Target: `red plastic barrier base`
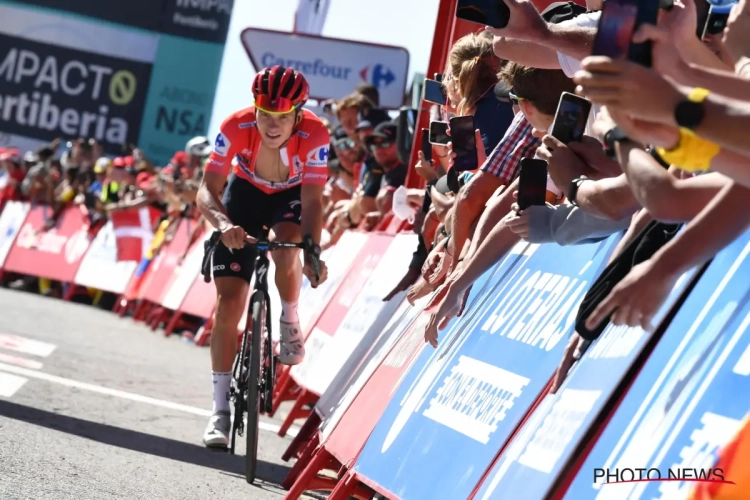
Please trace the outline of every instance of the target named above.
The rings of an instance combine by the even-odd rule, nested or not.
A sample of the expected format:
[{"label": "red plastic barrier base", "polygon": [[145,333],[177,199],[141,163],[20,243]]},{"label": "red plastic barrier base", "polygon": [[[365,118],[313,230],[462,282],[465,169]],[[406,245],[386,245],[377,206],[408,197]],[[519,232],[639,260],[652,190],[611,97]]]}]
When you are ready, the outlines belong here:
[{"label": "red plastic barrier base", "polygon": [[298,458],[298,464],[299,462],[299,458],[309,444],[311,441],[319,441],[318,431],[321,421],[321,419],[317,412],[313,411],[297,434],[294,438],[285,452],[282,456],[282,460],[287,461],[293,457]]},{"label": "red plastic barrier base", "polygon": [[273,416],[279,408],[280,404],[286,401],[295,401],[299,394],[300,389],[291,376],[291,370],[286,368],[283,372],[279,371],[276,383],[274,386],[274,392],[272,400],[272,412],[267,415]]},{"label": "red plastic barrier base", "polygon": [[298,479],[303,470],[307,467],[319,446],[320,435],[316,431],[299,455],[297,460],[285,478],[281,483],[282,488],[289,490]]},{"label": "red plastic barrier base", "polygon": [[[298,500],[305,491],[331,491],[328,499],[346,500],[350,498],[356,498],[360,500],[370,500],[376,495],[374,491],[359,481],[354,473],[346,470],[342,476],[343,468],[341,463],[326,450],[324,446],[320,446],[315,449],[309,462],[304,468],[289,489],[288,493],[284,496],[284,500]],[[318,475],[324,471],[335,472],[339,479]],[[287,482],[288,478],[282,483],[283,487]]]},{"label": "red plastic barrier base", "polygon": [[314,411],[310,408],[305,408],[309,405],[313,405],[318,401],[319,396],[305,389],[302,389],[292,408],[282,424],[278,432],[278,435],[284,437],[295,420],[303,418],[308,418]]}]

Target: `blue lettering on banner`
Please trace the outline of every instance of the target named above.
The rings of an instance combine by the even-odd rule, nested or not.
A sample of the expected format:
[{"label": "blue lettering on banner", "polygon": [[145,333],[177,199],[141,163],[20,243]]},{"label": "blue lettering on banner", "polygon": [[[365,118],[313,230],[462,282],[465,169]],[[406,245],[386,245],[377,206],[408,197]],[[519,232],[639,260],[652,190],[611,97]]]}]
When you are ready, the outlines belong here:
[{"label": "blue lettering on banner", "polygon": [[[532,245],[528,255],[500,277],[497,272],[465,317],[453,323],[446,333],[442,332],[438,350],[427,349],[409,371],[371,435],[355,465],[354,470],[405,500],[428,498],[468,498],[482,476],[549,379],[561,358],[566,339],[572,331],[579,304],[619,238],[618,234],[601,243],[567,247],[552,245]],[[440,474],[423,474],[426,463]]]},{"label": "blue lettering on banner", "polygon": [[350,68],[328,63],[319,58],[313,60],[291,59],[285,59],[277,56],[271,52],[266,52],[261,59],[263,67],[268,67],[278,65],[286,67],[290,67],[302,73],[308,77],[315,76],[330,78],[340,80],[347,80],[354,71]]},{"label": "blue lettering on banner", "polygon": [[602,486],[603,478],[594,483],[594,469],[653,468],[663,471],[670,469],[713,467],[719,449],[730,440],[750,408],[750,402],[744,395],[750,393],[750,331],[750,309],[747,277],[750,273],[750,232],[717,255],[693,289],[654,349],[575,477],[564,498],[571,500],[622,500],[686,498],[693,484],[688,482],[634,483]]}]

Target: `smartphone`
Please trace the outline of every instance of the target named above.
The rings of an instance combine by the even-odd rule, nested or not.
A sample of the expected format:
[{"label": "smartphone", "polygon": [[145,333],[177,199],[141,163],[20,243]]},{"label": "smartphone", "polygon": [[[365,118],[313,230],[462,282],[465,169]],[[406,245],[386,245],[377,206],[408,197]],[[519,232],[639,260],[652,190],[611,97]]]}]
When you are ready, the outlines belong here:
[{"label": "smartphone", "polygon": [[429,129],[423,128],[421,131],[421,150],[424,156],[427,163],[431,163],[432,159],[432,145],[430,142],[430,133]]},{"label": "smartphone", "polygon": [[726,5],[722,6],[711,6],[706,20],[701,38],[703,38],[707,35],[718,35],[722,33],[726,27],[729,14],[733,6],[734,5]]},{"label": "smartphone", "polygon": [[[660,2],[655,2],[651,0],[637,0],[638,6],[638,11],[634,31],[644,24],[657,25],[659,12],[662,7]],[[628,49],[627,58],[631,61],[646,67],[651,67],[652,63],[652,42],[648,41],[643,43],[631,43]]]},{"label": "smartphone", "polygon": [[636,24],[638,13],[638,5],[636,0],[604,0],[597,31],[592,48],[592,55],[598,55],[618,59],[625,57],[628,53],[630,43]]},{"label": "smartphone", "polygon": [[479,166],[477,160],[477,146],[475,136],[475,132],[474,117],[470,115],[455,117],[450,119],[450,141],[452,144],[452,150],[456,155],[454,162],[453,169],[457,172],[476,170]]},{"label": "smartphone", "polygon": [[442,83],[443,79],[443,74],[441,73],[435,73],[433,77],[434,80],[440,83]]},{"label": "smartphone", "polygon": [[507,5],[501,0],[458,0],[457,4],[455,17],[467,21],[485,26],[490,26],[496,28],[503,28],[507,26],[510,16],[510,11]]},{"label": "smartphone", "polygon": [[424,100],[436,104],[445,105],[447,101],[447,98],[443,87],[441,83],[435,80],[425,79],[423,96]]},{"label": "smartphone", "polygon": [[448,123],[443,121],[431,121],[429,129],[429,142],[432,144],[443,145],[447,145],[451,140],[447,133]]},{"label": "smartphone", "polygon": [[521,211],[531,206],[545,205],[546,201],[547,174],[547,162],[540,159],[526,158],[522,158],[520,162],[520,167],[518,191],[517,203]]},{"label": "smartphone", "polygon": [[563,92],[560,99],[554,121],[552,126],[551,135],[565,144],[572,142],[580,142],[583,137],[591,107],[591,103],[586,99],[571,93]]}]

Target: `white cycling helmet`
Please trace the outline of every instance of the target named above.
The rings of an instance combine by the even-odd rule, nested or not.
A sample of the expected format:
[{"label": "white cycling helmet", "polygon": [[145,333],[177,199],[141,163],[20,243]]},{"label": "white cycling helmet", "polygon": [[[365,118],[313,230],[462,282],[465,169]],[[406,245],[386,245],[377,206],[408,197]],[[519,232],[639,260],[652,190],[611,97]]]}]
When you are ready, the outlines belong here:
[{"label": "white cycling helmet", "polygon": [[203,136],[197,136],[188,141],[186,145],[185,152],[192,156],[203,157],[208,156],[211,152],[212,147],[210,142],[207,137]]}]

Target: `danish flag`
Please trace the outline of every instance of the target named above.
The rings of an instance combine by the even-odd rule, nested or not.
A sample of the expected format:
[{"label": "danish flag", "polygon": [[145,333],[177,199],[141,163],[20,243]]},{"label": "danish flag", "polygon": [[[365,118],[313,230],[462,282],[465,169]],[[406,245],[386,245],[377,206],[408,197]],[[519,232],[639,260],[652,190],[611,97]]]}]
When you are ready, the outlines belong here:
[{"label": "danish flag", "polygon": [[151,207],[119,211],[112,213],[110,218],[113,225],[117,248],[117,261],[134,261],[139,262],[148,251],[154,235],[153,229],[156,222],[163,213]]}]

